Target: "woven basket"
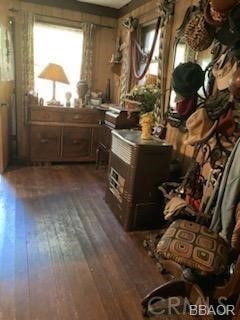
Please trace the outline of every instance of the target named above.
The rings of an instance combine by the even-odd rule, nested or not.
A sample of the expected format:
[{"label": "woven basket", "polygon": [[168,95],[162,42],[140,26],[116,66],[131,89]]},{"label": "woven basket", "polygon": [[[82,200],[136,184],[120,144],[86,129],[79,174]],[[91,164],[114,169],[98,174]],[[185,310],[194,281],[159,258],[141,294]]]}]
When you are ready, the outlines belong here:
[{"label": "woven basket", "polygon": [[191,19],[186,27],[185,32],[185,36],[186,42],[189,46],[189,47],[195,51],[203,51],[207,49],[212,43],[214,38],[214,34],[210,29],[202,14],[198,14],[191,18]]}]

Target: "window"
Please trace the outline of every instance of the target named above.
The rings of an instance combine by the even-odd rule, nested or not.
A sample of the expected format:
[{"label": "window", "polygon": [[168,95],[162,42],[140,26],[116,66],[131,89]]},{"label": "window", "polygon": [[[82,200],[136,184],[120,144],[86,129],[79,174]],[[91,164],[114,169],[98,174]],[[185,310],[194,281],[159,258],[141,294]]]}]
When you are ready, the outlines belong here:
[{"label": "window", "polygon": [[39,98],[42,97],[45,102],[51,100],[52,96],[52,81],[38,78],[38,76],[48,63],[54,63],[62,66],[71,85],[69,85],[56,82],[56,99],[59,100],[63,105],[65,102],[65,93],[69,91],[72,93],[72,99],[77,97],[76,85],[80,78],[82,60],[83,42],[83,33],[81,29],[60,26],[43,23],[35,23],[34,28],[34,66],[35,90],[38,94]]},{"label": "window", "polygon": [[[151,45],[152,46],[155,33],[155,24],[156,23],[145,26],[143,26],[142,31],[142,37],[141,41],[144,53],[149,53],[151,49]],[[160,36],[160,32],[159,30],[158,36],[155,47],[151,63],[147,72],[149,74],[158,75],[158,64],[159,54]],[[140,63],[140,71],[144,70],[145,62],[143,61],[141,62]],[[144,80],[143,78],[143,82],[144,84]]]}]

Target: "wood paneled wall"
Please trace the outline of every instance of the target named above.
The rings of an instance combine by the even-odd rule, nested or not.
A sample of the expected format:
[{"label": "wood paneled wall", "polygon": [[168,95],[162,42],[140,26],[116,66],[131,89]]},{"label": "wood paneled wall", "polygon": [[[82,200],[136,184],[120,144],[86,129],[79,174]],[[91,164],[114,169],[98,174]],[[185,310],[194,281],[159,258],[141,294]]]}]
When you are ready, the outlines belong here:
[{"label": "wood paneled wall", "polygon": [[[118,18],[117,37],[121,38],[122,42],[125,43],[126,41],[127,33],[125,27],[122,26],[123,21],[127,19],[126,18],[131,16],[135,18],[135,17],[139,19],[139,23],[142,24],[153,21],[153,20],[159,16],[158,6],[157,8],[156,0],[150,0],[147,4],[143,5],[132,11],[119,19]],[[114,83],[113,81],[114,87],[114,102],[119,103],[120,93],[120,75],[118,75],[114,74]]]},{"label": "wood paneled wall", "polygon": [[[112,54],[114,52],[117,38],[119,36],[125,41],[126,34],[125,30],[122,26],[122,21],[129,16],[138,17],[141,24],[150,22],[156,18],[159,13],[156,0],[152,0],[141,6],[119,19],[108,18],[80,12],[28,3],[17,0],[1,0],[0,5],[0,22],[6,23],[9,14],[8,9],[13,7],[20,11],[23,10],[28,10],[40,15],[44,15],[83,22],[91,22],[98,25],[96,33],[94,56],[93,89],[105,92],[108,79],[111,81],[111,95],[114,102],[118,103],[119,99],[119,83],[120,77],[112,72],[109,62]],[[173,54],[176,32],[176,30],[181,23],[185,12],[188,6],[196,2],[196,0],[180,0],[177,1],[174,19],[172,27],[171,38],[171,48],[168,63],[168,75],[167,82],[169,88],[170,86],[173,61]],[[17,111],[18,143],[19,156],[26,159],[28,152],[27,129],[24,123],[24,113],[23,106],[17,104]],[[178,129],[174,129],[169,127],[167,137],[169,142],[173,144],[175,152],[174,155],[179,158],[184,162],[187,157],[191,157],[192,153],[192,148],[186,147],[182,144],[182,135]],[[20,76],[21,72],[20,57],[21,19],[18,17],[19,13],[16,13],[17,35],[16,33],[17,42],[16,46],[17,74],[17,88],[20,89]],[[0,83],[0,100],[9,102],[12,90],[12,83]]]},{"label": "wood paneled wall", "polygon": [[[64,19],[64,23],[67,24],[67,20],[82,22],[90,22],[97,25],[95,41],[94,56],[93,89],[105,92],[108,79],[112,80],[112,75],[109,62],[112,54],[115,48],[115,39],[117,20],[113,18],[98,16],[80,12],[29,3],[16,0],[1,0],[0,7],[1,11],[0,22],[4,20],[6,24],[9,13],[8,9],[13,7],[18,10],[15,14],[16,32],[15,36],[16,42],[16,80],[17,102],[17,125],[18,147],[19,157],[23,159],[28,158],[28,151],[27,128],[25,121],[25,114],[24,109],[20,102],[21,100],[21,74],[22,70],[21,61],[21,24],[21,11],[24,10],[32,12],[39,15],[47,16],[51,18],[57,18]],[[11,91],[11,85],[8,83],[0,83],[0,100],[8,102],[10,101]]]},{"label": "wood paneled wall", "polygon": [[[170,52],[168,62],[167,88],[170,88],[171,84],[171,77],[173,66],[174,51],[174,47],[176,39],[176,31],[181,24],[185,13],[188,7],[198,2],[195,0],[180,0],[176,2],[175,13],[172,26],[170,48]],[[118,20],[118,27],[117,34],[122,37],[124,42],[126,34],[124,26],[122,28],[122,22],[126,17],[131,16],[139,18],[140,24],[150,22],[155,19],[159,15],[159,11],[157,7],[157,0],[153,0],[148,3],[131,12],[127,15]],[[168,126],[167,140],[173,145],[174,151],[173,158],[178,158],[183,164],[184,167],[187,167],[189,158],[191,158],[193,153],[193,148],[183,144],[184,135],[177,129]],[[115,101],[118,102],[119,96],[119,77],[114,76],[115,82]],[[169,95],[166,97],[165,110],[168,107]]]}]

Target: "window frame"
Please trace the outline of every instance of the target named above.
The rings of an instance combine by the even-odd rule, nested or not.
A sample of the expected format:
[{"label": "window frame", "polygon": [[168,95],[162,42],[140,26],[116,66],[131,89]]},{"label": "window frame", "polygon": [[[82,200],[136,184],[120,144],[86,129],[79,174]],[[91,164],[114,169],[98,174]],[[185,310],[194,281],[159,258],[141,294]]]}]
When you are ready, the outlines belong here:
[{"label": "window frame", "polygon": [[[81,31],[83,36],[82,45],[82,49],[84,46],[84,40],[83,23],[81,22],[77,22],[72,20],[57,18],[59,17],[53,17],[42,15],[36,15],[35,17],[34,24],[42,24],[47,26],[47,25],[55,27],[77,30]],[[33,56],[34,62],[34,79],[35,77],[35,56]],[[36,86],[34,83],[34,91],[36,91]],[[74,97],[74,95],[72,91],[72,100]],[[65,100],[65,98],[64,101],[61,101],[62,104]],[[49,101],[51,98],[52,97],[49,97]],[[79,79],[80,81],[80,77],[79,75]],[[34,38],[34,33],[33,36]]]}]

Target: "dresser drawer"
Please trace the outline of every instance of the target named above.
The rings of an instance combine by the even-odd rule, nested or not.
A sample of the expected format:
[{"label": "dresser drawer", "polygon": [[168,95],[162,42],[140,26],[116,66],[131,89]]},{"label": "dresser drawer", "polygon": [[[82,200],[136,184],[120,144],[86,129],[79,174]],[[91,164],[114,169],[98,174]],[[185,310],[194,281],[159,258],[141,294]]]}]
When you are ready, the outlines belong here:
[{"label": "dresser drawer", "polygon": [[66,128],[66,126],[63,130],[63,154],[62,154],[64,159],[86,158],[90,157],[91,149],[91,128]]},{"label": "dresser drawer", "polygon": [[60,112],[52,111],[44,109],[45,110],[31,110],[30,113],[30,121],[48,122],[61,122],[62,120],[62,115]]},{"label": "dresser drawer", "polygon": [[31,142],[31,158],[32,160],[39,159],[37,160],[48,159],[57,159],[60,155],[61,132],[61,131],[60,127],[42,126],[32,125],[31,128],[31,134],[30,138]]},{"label": "dresser drawer", "polygon": [[77,123],[98,124],[100,120],[100,115],[99,117],[98,113],[92,112],[88,112],[70,113],[68,112],[63,115],[63,121],[66,123]]}]

